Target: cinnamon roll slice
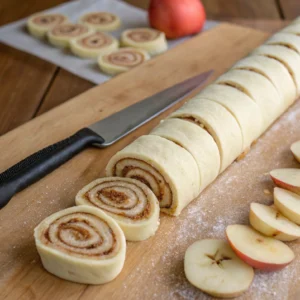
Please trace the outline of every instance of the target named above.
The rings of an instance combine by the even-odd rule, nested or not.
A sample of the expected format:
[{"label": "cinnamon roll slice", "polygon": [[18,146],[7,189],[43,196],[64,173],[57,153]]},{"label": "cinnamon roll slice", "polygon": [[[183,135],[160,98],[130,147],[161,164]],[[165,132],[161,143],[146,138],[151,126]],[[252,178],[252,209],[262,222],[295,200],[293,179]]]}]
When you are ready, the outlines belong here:
[{"label": "cinnamon roll slice", "polygon": [[283,46],[295,51],[296,52],[300,55],[300,35],[298,36],[290,33],[278,32],[269,38],[265,43],[265,44],[272,45],[276,45]]},{"label": "cinnamon roll slice", "polygon": [[56,26],[47,32],[47,37],[50,43],[55,46],[63,48],[71,46],[70,45],[71,40],[82,37],[86,35],[88,35],[94,32],[94,30],[86,25],[82,24],[76,24],[67,23]]},{"label": "cinnamon roll slice", "polygon": [[200,181],[201,191],[204,189],[218,176],[220,168],[220,155],[218,147],[216,143],[209,133],[201,127],[191,122],[184,120],[174,118],[165,120],[150,132],[151,135],[157,135],[167,139],[181,146],[188,151],[189,151],[194,158],[198,166],[200,175]]},{"label": "cinnamon roll slice", "polygon": [[102,284],[111,281],[121,272],[125,260],[126,246],[126,242],[124,234],[119,226],[113,219],[98,208],[83,205],[81,206],[69,208],[53,214],[45,219],[35,228],[34,235],[36,246],[44,267],[47,271],[61,278],[79,283],[92,284]]},{"label": "cinnamon roll slice", "polygon": [[253,55],[260,55],[268,57],[276,60],[282,64],[288,71],[291,75],[295,85],[297,89],[297,96],[300,92],[300,56],[298,53],[291,49],[287,47],[279,45],[263,45],[253,50]]},{"label": "cinnamon roll slice", "polygon": [[83,58],[96,58],[101,55],[108,53],[117,49],[119,45],[118,40],[111,36],[107,34],[100,32],[96,32],[91,34],[71,40],[70,45],[71,51],[76,55]]},{"label": "cinnamon roll slice", "polygon": [[282,100],[278,92],[272,83],[264,76],[256,72],[248,70],[238,70],[232,69],[219,77],[216,81],[219,84],[228,85],[233,87],[241,91],[250,97],[253,101],[257,103],[261,111],[263,119],[263,125],[261,133],[265,131],[278,117],[282,112]]},{"label": "cinnamon roll slice", "polygon": [[115,75],[129,70],[134,67],[138,66],[150,58],[147,52],[141,49],[133,48],[122,48],[108,54],[99,56],[98,61],[99,66],[102,71],[110,75]]},{"label": "cinnamon roll slice", "polygon": [[243,140],[241,130],[236,120],[228,110],[218,103],[204,98],[193,98],[176,111],[171,114],[169,118],[179,118],[193,122],[207,131],[215,141],[219,149],[221,160],[221,166],[219,171],[221,172],[227,168],[243,151]]},{"label": "cinnamon roll slice", "polygon": [[120,19],[117,15],[107,12],[91,12],[80,17],[79,22],[80,23],[85,24],[93,28],[97,31],[113,31],[119,28],[121,24],[121,20]]},{"label": "cinnamon roll slice", "polygon": [[274,86],[277,90],[280,95],[282,102],[282,111],[285,111],[295,100],[297,93],[296,87],[291,76],[286,68],[278,61],[274,59],[264,56],[258,55],[254,55],[245,58],[241,60],[231,68],[236,69],[249,70],[255,72],[262,75],[268,79]]},{"label": "cinnamon roll slice", "polygon": [[257,104],[250,98],[245,94],[238,90],[232,87],[225,85],[212,84],[208,86],[197,95],[196,98],[203,98],[211,100],[220,104],[225,108],[233,115],[240,127],[242,133],[243,143],[243,150],[246,151],[257,138],[261,135],[262,129],[262,114]]},{"label": "cinnamon roll slice", "polygon": [[51,30],[52,29],[56,26],[67,22],[69,20],[68,19],[65,15],[61,14],[36,14],[31,16],[30,16],[27,21],[27,28],[30,34],[38,38],[41,38],[46,36],[47,31]]},{"label": "cinnamon roll slice", "polygon": [[154,29],[148,28],[137,28],[131,29],[126,30],[122,33],[121,40],[121,44],[124,46],[138,48],[143,49],[148,52],[151,56],[159,54],[167,50],[168,47],[165,35],[164,33]]},{"label": "cinnamon roll slice", "polygon": [[152,189],[158,200],[162,211],[168,214],[175,215],[179,215],[183,208],[189,204],[200,192],[200,177],[197,164],[192,155],[182,147],[164,138],[153,135],[146,135],[138,138],[132,143],[116,154],[111,158],[106,168],[106,172],[107,176],[116,176],[136,179],[142,182]]},{"label": "cinnamon roll slice", "polygon": [[118,223],[123,231],[127,240],[130,241],[142,241],[154,235],[159,225],[159,204],[156,197],[149,187],[140,181],[131,178],[110,177],[106,178],[101,178],[92,182],[79,191],[75,199],[76,205],[90,205],[102,209]]},{"label": "cinnamon roll slice", "polygon": [[300,23],[299,18],[297,19],[290,25],[281,30],[280,32],[290,33],[296,35],[300,36]]}]

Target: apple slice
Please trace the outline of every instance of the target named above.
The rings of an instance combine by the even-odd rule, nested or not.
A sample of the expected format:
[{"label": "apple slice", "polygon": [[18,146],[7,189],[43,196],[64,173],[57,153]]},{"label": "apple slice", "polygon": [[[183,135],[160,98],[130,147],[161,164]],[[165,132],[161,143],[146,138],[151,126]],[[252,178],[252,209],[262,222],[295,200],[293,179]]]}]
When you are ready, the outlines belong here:
[{"label": "apple slice", "polygon": [[282,242],[273,238],[264,236],[249,226],[245,225],[239,225],[229,225],[226,229],[226,234],[231,246],[237,255],[244,261],[251,266],[255,268],[267,271],[272,271],[281,269],[289,264],[295,258],[293,251],[286,245]]},{"label": "apple slice", "polygon": [[249,214],[250,223],[254,229],[267,236],[273,237],[276,239],[283,241],[290,241],[298,239],[300,236],[300,227],[294,223],[289,220],[280,213],[276,207],[272,207],[257,203],[251,203],[250,210],[250,216]]},{"label": "apple slice", "polygon": [[300,162],[300,141],[293,143],[291,147],[291,150],[298,162]]},{"label": "apple slice", "polygon": [[277,208],[285,217],[299,225],[300,225],[300,196],[287,190],[276,187],[274,190],[274,203]]},{"label": "apple slice", "polygon": [[184,269],[186,277],[191,284],[210,295],[217,297],[228,298],[237,297],[249,288],[254,278],[254,269],[238,258],[227,242],[222,240],[208,239],[204,239],[194,243],[186,250],[184,261]]},{"label": "apple slice", "polygon": [[277,169],[270,172],[271,177],[275,184],[282,188],[289,190],[299,195],[300,195],[300,169],[288,168],[284,169]]}]

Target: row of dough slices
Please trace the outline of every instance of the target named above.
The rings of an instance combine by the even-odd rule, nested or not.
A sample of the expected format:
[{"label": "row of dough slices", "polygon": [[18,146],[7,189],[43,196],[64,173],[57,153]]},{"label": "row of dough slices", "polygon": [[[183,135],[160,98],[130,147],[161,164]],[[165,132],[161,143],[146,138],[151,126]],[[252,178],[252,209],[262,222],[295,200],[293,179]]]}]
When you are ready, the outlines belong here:
[{"label": "row of dough slices", "polygon": [[221,76],[178,110],[173,113],[148,135],[140,137],[111,158],[106,169],[107,176],[117,176],[137,179],[147,184],[158,198],[162,211],[172,215],[179,215],[183,208],[187,205],[208,185],[237,158],[243,153],[247,152],[252,143],[294,102],[299,95],[300,87],[300,23],[298,19],[289,26],[274,35],[261,46],[257,48],[247,57],[238,62],[226,73]]}]

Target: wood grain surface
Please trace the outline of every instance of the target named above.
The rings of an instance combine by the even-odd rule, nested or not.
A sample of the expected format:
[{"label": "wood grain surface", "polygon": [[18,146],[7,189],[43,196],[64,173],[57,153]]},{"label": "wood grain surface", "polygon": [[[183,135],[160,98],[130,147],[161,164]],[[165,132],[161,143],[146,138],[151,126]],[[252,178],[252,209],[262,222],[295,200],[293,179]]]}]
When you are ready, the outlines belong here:
[{"label": "wood grain surface", "polygon": [[285,19],[293,19],[299,16],[300,16],[300,4],[299,0],[279,0],[280,6],[281,12],[282,10],[282,15],[284,18]]},{"label": "wood grain surface", "polygon": [[[197,239],[207,237],[224,237],[224,228],[218,228],[218,223],[247,223],[248,201],[271,201],[263,195],[263,189],[272,187],[270,180],[262,175],[272,168],[282,164],[290,166],[296,165],[288,151],[289,144],[299,134],[295,127],[300,118],[299,102],[291,109],[290,114],[284,116],[288,121],[279,121],[254,147],[245,159],[233,165],[177,218],[162,215],[160,228],[155,236],[146,241],[138,243],[128,243],[127,257],[123,271],[113,282],[100,286],[89,286],[72,283],[54,277],[43,269],[35,248],[33,238],[33,228],[45,217],[58,210],[74,205],[74,197],[78,190],[90,181],[104,174],[103,170],[108,160],[114,153],[139,136],[146,133],[158,123],[170,110],[112,146],[106,149],[90,149],[82,153],[37,183],[15,196],[7,206],[0,211],[0,241],[6,241],[0,244],[0,299],[180,299],[206,299],[206,296],[186,282],[183,273],[183,254],[188,245]],[[224,24],[202,34],[133,70],[82,94],[4,135],[0,139],[0,171],[39,149],[71,134],[78,129],[125,107],[184,79],[212,68],[216,71],[211,80],[222,73],[235,62],[265,40],[267,34],[250,29]],[[267,299],[268,292],[262,293],[263,297],[258,298],[264,283],[268,284],[273,275],[258,274],[261,284],[256,282],[253,287],[242,299]],[[274,285],[271,291],[280,295],[282,287]],[[294,274],[300,273],[300,266],[294,263]],[[294,251],[300,256],[300,248],[295,246]],[[295,289],[291,289],[290,294],[295,293]],[[278,280],[282,279],[277,271]]]}]

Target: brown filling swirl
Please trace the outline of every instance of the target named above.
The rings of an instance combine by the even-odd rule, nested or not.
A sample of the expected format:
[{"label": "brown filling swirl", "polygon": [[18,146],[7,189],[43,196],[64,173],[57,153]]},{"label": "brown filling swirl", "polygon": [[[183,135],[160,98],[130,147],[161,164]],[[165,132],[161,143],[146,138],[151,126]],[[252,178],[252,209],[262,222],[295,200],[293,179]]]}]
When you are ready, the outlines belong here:
[{"label": "brown filling swirl", "polygon": [[32,22],[40,26],[47,27],[51,27],[56,26],[64,22],[66,19],[63,15],[57,14],[50,14],[46,15],[39,15],[32,19]]},{"label": "brown filling swirl", "polygon": [[95,25],[104,25],[112,23],[116,20],[116,16],[112,14],[105,12],[100,12],[96,13],[91,13],[85,16],[82,20],[84,22]]},{"label": "brown filling swirl", "polygon": [[108,180],[100,183],[95,186],[85,193],[84,197],[91,203],[96,206],[104,210],[113,214],[128,218],[133,220],[137,220],[146,219],[150,214],[151,205],[148,198],[148,194],[139,186],[133,183],[124,181],[114,180]]},{"label": "brown filling swirl", "polygon": [[173,198],[172,191],[169,185],[165,179],[154,167],[147,163],[141,160],[137,159],[130,158],[126,158],[118,161],[115,165],[113,172],[115,177],[116,176],[136,179],[146,184],[153,192],[156,196],[159,201],[161,208],[168,208],[172,207]]},{"label": "brown filling swirl", "polygon": [[82,46],[86,48],[90,48],[95,49],[102,48],[111,45],[113,41],[113,39],[107,35],[100,32],[98,32],[82,38],[77,42]]},{"label": "brown filling swirl", "polygon": [[105,61],[115,65],[127,67],[134,67],[142,63],[146,60],[143,54],[133,49],[127,50],[129,49],[124,50],[120,50],[112,53],[104,57]]},{"label": "brown filling swirl", "polygon": [[50,32],[54,35],[59,36],[61,36],[76,37],[86,33],[88,33],[89,30],[87,26],[80,24],[62,24],[52,28],[54,29]]},{"label": "brown filling swirl", "polygon": [[132,30],[127,33],[127,37],[136,42],[141,43],[152,41],[158,38],[159,34],[160,34],[158,31],[149,29],[136,29]]},{"label": "brown filling swirl", "polygon": [[113,231],[105,221],[94,215],[87,213],[78,212],[62,216],[51,223],[41,234],[41,240],[48,246],[68,254],[78,257],[102,259],[106,259],[115,256],[120,246]]}]

